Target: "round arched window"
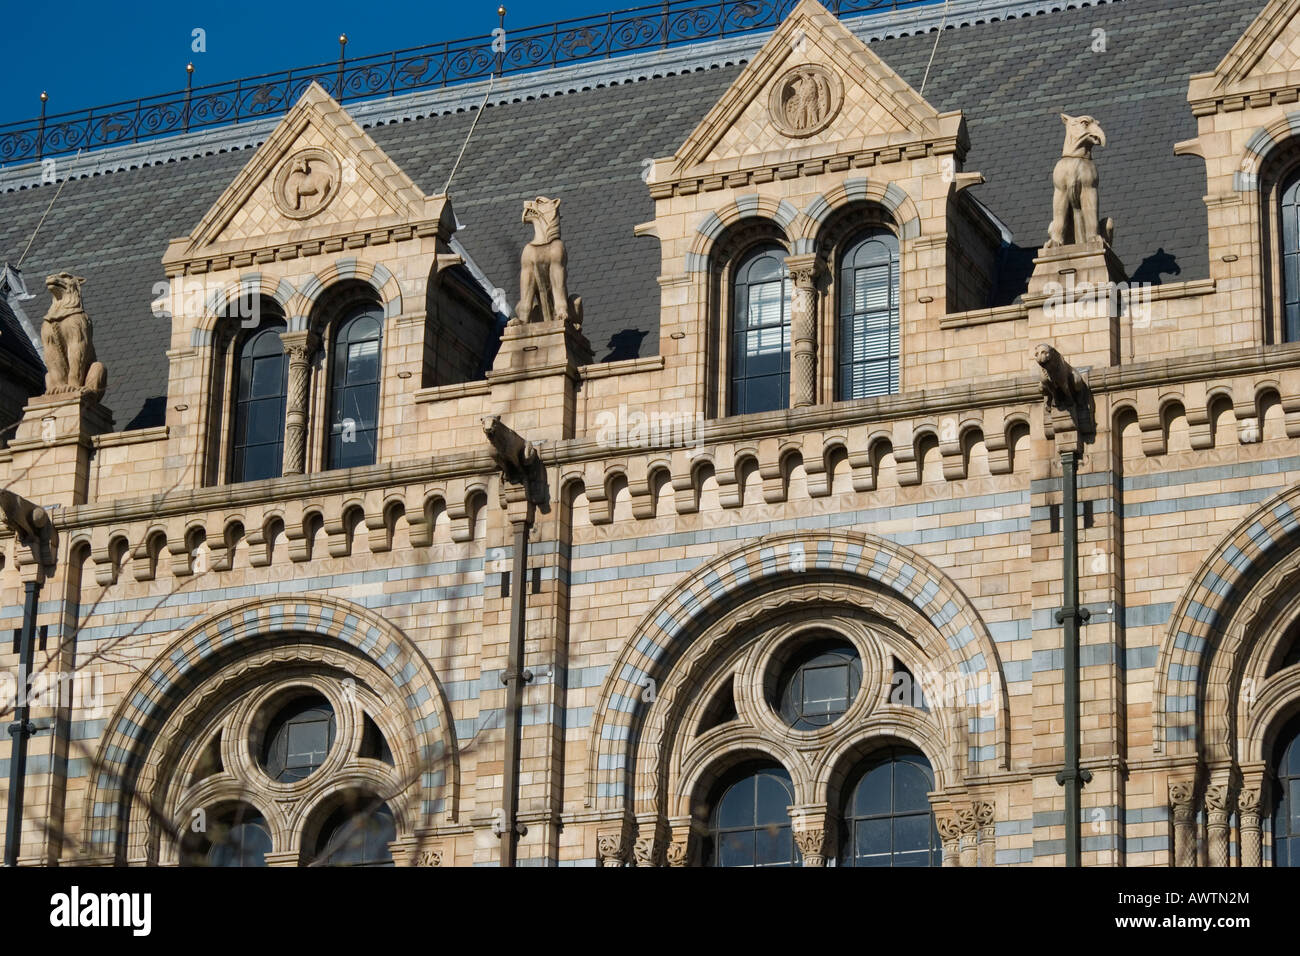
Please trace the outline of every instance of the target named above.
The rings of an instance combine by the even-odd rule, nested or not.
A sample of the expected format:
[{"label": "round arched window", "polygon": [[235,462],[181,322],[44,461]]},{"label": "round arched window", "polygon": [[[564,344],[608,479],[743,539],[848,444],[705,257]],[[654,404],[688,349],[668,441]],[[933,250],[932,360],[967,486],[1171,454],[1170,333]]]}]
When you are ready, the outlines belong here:
[{"label": "round arched window", "polygon": [[798,861],[788,810],[795,800],[790,774],[778,764],[749,764],[738,768],[720,782],[710,821],[710,836],[704,855],[707,865],[722,867],[787,867],[796,865]]},{"label": "round arched window", "polygon": [[829,639],[815,642],[800,649],[786,664],[779,682],[778,706],[782,717],[793,728],[799,730],[814,730],[828,725],[844,714],[856,697],[861,685],[862,665],[857,651],[848,641]]},{"label": "round arched window", "polygon": [[334,811],[323,825],[317,842],[316,863],[329,866],[392,866],[393,862],[389,845],[396,837],[394,817],[387,804],[362,797],[356,806],[346,805]]},{"label": "round arched window", "polygon": [[874,756],[850,781],[844,811],[843,840],[839,863],[843,866],[902,866],[915,867],[941,865],[940,843],[928,796],[934,788],[933,771],[925,757],[913,751],[892,748]]},{"label": "round arched window", "polygon": [[303,780],[322,765],[333,744],[336,731],[336,722],[333,708],[322,695],[310,695],[297,698],[280,709],[268,724],[262,750],[262,765],[268,775],[276,781],[287,783]]},{"label": "round arched window", "polygon": [[1292,722],[1280,736],[1274,765],[1277,780],[1276,801],[1273,816],[1273,855],[1274,865],[1280,867],[1300,867],[1300,719]]},{"label": "round arched window", "polygon": [[260,867],[266,865],[265,856],[273,848],[269,828],[263,816],[256,809],[241,803],[236,807],[218,815],[214,819],[205,821],[206,829],[200,833],[186,833],[189,840],[181,857],[181,865],[221,867]]}]

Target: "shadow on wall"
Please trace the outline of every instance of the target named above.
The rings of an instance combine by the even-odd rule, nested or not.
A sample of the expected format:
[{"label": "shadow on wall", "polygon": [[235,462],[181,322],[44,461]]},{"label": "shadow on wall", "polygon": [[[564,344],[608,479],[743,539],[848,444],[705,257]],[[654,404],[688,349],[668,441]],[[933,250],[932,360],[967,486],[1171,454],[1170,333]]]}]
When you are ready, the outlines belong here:
[{"label": "shadow on wall", "polygon": [[608,342],[609,352],[599,361],[610,362],[639,358],[642,343],[649,331],[626,329],[614,334]]},{"label": "shadow on wall", "polygon": [[1146,257],[1131,275],[1130,282],[1135,285],[1141,284],[1162,285],[1161,275],[1171,275],[1176,276],[1181,273],[1176,257],[1168,253],[1161,246],[1155,254]]},{"label": "shadow on wall", "polygon": [[155,396],[146,399],[137,415],[129,421],[125,427],[127,431],[165,425],[166,396]]},{"label": "shadow on wall", "polygon": [[[1033,261],[1040,251],[1037,247],[1027,248],[1011,243],[1003,246],[999,253],[997,278],[990,306],[994,308],[1012,304],[1026,292],[1034,268]],[[1155,253],[1146,257],[1130,275],[1129,282],[1134,285],[1143,284],[1162,285],[1162,276],[1177,276],[1182,273],[1176,257],[1160,247]]]}]

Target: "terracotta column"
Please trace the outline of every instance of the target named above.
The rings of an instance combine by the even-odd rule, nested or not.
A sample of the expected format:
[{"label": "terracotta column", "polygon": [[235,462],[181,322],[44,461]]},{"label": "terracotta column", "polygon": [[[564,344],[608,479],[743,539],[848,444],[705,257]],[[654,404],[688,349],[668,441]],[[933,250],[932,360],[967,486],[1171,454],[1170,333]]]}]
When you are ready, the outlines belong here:
[{"label": "terracotta column", "polygon": [[1205,797],[1207,824],[1208,862],[1211,867],[1226,867],[1230,865],[1229,850],[1229,826],[1233,803],[1233,794],[1230,786],[1226,784],[1208,786]]},{"label": "terracotta column", "polygon": [[960,866],[965,867],[974,867],[978,865],[978,828],[975,810],[972,806],[957,810],[957,821],[960,832]]},{"label": "terracotta column", "polygon": [[942,867],[960,867],[960,842],[961,832],[956,817],[945,815],[936,816],[936,825],[940,834],[943,849],[942,856]]},{"label": "terracotta column", "polygon": [[978,866],[989,867],[995,865],[996,834],[995,813],[994,803],[981,801],[976,803],[974,808],[976,821],[978,829]]},{"label": "terracotta column", "polygon": [[794,289],[791,305],[791,332],[792,348],[790,374],[790,407],[795,408],[811,406],[816,402],[817,369],[817,330],[818,294],[816,286],[819,264],[816,255],[787,256],[785,263],[790,273]]},{"label": "terracotta column", "polygon": [[1237,803],[1240,822],[1241,866],[1256,868],[1262,866],[1261,812],[1262,795],[1262,787],[1248,785],[1238,793]]},{"label": "terracotta column", "polygon": [[288,380],[286,400],[285,433],[282,473],[286,475],[304,474],[305,467],[306,440],[310,375],[310,360],[316,349],[317,341],[315,336],[306,330],[281,333],[281,340],[289,361]]},{"label": "terracotta column", "polygon": [[1197,841],[1196,810],[1194,801],[1195,785],[1194,781],[1179,781],[1169,783],[1169,800],[1173,818],[1174,838],[1174,865],[1181,867],[1195,867],[1197,863]]}]

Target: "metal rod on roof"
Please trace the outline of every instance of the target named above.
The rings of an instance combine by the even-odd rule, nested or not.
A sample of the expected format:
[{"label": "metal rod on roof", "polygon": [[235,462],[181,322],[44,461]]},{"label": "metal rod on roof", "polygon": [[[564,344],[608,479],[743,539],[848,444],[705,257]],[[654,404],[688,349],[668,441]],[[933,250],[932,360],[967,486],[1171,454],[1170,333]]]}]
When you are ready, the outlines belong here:
[{"label": "metal rod on roof", "polygon": [[505,44],[505,30],[504,23],[507,10],[504,5],[500,5],[497,11],[499,19],[499,28],[501,32],[498,34],[498,38],[495,62],[495,73],[498,75],[503,75],[504,66]]},{"label": "metal rod on roof", "polygon": [[42,91],[40,95],[41,109],[38,132],[37,143],[37,160],[43,159],[43,154],[46,114],[46,108],[48,97],[47,91]]},{"label": "metal rod on roof", "polygon": [[344,69],[346,45],[348,41],[348,36],[344,33],[338,37],[340,48],[336,79],[337,95],[337,102],[342,103],[344,99]]},{"label": "metal rod on roof", "polygon": [[184,131],[189,133],[190,125],[192,85],[192,81],[194,70],[194,65],[191,61],[186,67],[187,77],[184,110]]}]

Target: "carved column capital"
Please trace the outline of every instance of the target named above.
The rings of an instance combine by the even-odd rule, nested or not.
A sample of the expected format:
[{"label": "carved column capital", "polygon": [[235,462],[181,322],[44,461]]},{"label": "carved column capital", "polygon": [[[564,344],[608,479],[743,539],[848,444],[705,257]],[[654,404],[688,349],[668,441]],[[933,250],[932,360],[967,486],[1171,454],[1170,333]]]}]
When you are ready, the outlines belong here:
[{"label": "carved column capital", "polygon": [[1261,774],[1259,779],[1247,779],[1237,797],[1237,806],[1239,817],[1241,856],[1240,866],[1253,868],[1262,866],[1262,843],[1261,822],[1262,810],[1265,804],[1264,781]]},{"label": "carved column capital", "polygon": [[668,823],[668,836],[664,854],[666,865],[670,867],[686,867],[691,865],[697,842],[695,836],[696,824],[691,817],[672,818]]},{"label": "carved column capital", "polygon": [[1209,865],[1217,867],[1225,867],[1229,865],[1229,821],[1234,805],[1235,793],[1230,783],[1217,783],[1206,788],[1205,799],[1207,827],[1208,859]]},{"label": "carved column capital", "polygon": [[960,849],[961,829],[956,816],[946,815],[936,815],[936,826],[939,832],[943,848],[942,867],[960,867]]},{"label": "carved column capital", "polygon": [[1174,832],[1174,865],[1181,867],[1193,867],[1197,865],[1196,805],[1195,801],[1196,789],[1194,780],[1171,781],[1168,786],[1169,804],[1172,812]]},{"label": "carved column capital", "polygon": [[827,858],[834,855],[834,821],[827,811],[826,806],[791,807],[791,815],[793,836],[803,859],[803,865],[809,867],[821,867],[826,865]]},{"label": "carved column capital", "polygon": [[978,866],[993,866],[995,862],[996,836],[996,812],[995,805],[989,801],[976,801],[974,805],[974,814],[978,832],[977,840],[978,852]]}]

